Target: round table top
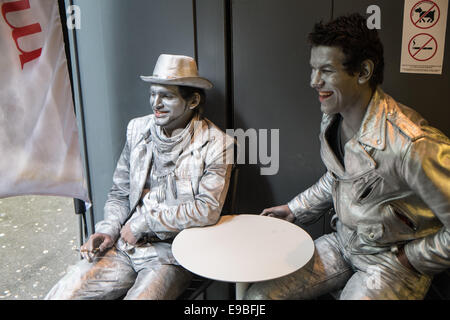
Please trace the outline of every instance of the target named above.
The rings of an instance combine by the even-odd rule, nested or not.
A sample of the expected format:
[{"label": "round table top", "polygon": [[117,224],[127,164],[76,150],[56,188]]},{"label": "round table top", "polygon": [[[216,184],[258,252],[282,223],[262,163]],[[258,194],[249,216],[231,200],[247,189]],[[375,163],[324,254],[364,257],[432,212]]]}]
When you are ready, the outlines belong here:
[{"label": "round table top", "polygon": [[186,269],[201,276],[215,280],[230,282],[255,282],[273,279],[287,275],[303,267],[312,257],[314,250],[314,243],[309,234],[295,224],[276,218],[250,214],[238,214],[240,215],[222,216],[216,225],[198,228],[185,229],[177,235],[172,244],[172,252],[177,261]]}]

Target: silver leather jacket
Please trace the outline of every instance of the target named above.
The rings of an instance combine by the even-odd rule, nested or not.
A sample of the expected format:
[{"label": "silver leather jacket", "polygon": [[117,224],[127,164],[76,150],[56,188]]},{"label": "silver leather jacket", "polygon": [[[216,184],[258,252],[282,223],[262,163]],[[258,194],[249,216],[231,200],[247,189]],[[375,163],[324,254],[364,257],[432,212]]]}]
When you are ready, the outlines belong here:
[{"label": "silver leather jacket", "polygon": [[[210,121],[203,118],[195,131],[192,143],[181,153],[176,161],[175,175],[177,192],[178,197],[175,201],[159,204],[144,212],[140,220],[146,223],[150,242],[154,242],[161,263],[177,264],[171,253],[171,246],[170,241],[182,230],[186,228],[203,226],[215,224],[219,219],[228,188],[233,160],[233,154],[234,140],[223,132]],[[104,207],[104,219],[96,224],[96,232],[109,234],[115,242],[119,237],[121,228],[136,211],[137,207],[142,205],[143,190],[152,161],[153,153],[153,143],[149,128],[153,115],[132,119],[128,125],[126,142],[117,164],[113,177],[113,184]],[[118,248],[123,250],[123,244],[119,238]],[[167,239],[170,242],[160,242]]]},{"label": "silver leather jacket", "polygon": [[404,245],[406,255],[412,265],[423,274],[433,275],[450,267],[450,140],[438,130],[432,127],[415,111],[397,102],[378,88],[373,95],[360,128],[356,135],[345,145],[344,169],[333,152],[326,138],[327,131],[337,116],[323,115],[320,134],[321,148],[321,157],[327,169],[327,173],[314,185],[290,201],[288,205],[300,223],[308,224],[317,220],[333,204],[337,215],[337,234],[352,254],[371,254],[387,250],[397,251],[399,245]]}]

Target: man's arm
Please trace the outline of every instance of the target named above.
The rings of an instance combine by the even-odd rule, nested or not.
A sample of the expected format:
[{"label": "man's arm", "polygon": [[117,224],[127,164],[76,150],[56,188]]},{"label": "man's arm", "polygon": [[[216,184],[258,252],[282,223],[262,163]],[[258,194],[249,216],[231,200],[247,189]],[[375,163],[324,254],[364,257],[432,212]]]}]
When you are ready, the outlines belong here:
[{"label": "man's arm", "polygon": [[129,159],[130,153],[129,138],[131,134],[131,130],[133,125],[133,120],[128,124],[127,133],[127,140],[118,161],[113,177],[113,184],[108,194],[104,209],[104,219],[95,225],[96,233],[101,233],[109,235],[115,243],[120,234],[121,227],[128,217],[130,212],[129,203],[129,194],[130,190],[129,171],[130,166]]},{"label": "man's arm", "polygon": [[318,220],[326,211],[328,209],[333,206],[332,190],[334,181],[330,172],[327,172],[312,186],[291,200],[287,205],[299,223],[306,225],[311,224]]},{"label": "man's arm", "polygon": [[297,220],[297,222],[303,225],[311,224],[318,220],[333,203],[332,196],[332,192],[333,180],[330,173],[328,171],[318,182],[294,198],[287,204],[264,209],[260,215],[278,218],[293,223]]},{"label": "man's arm", "polygon": [[446,139],[436,140],[426,137],[413,141],[404,157],[402,169],[406,182],[415,193],[426,203],[436,216],[442,222],[443,227],[436,233],[423,238],[412,241],[405,245],[404,252],[410,263],[415,269],[422,273],[432,275],[444,270],[450,266],[450,142]]}]

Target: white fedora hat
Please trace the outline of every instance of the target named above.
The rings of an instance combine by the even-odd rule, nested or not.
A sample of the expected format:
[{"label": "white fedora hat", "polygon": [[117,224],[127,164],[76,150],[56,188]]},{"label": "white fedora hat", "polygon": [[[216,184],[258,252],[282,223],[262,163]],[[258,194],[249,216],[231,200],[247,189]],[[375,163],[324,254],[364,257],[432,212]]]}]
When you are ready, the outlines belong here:
[{"label": "white fedora hat", "polygon": [[158,59],[153,72],[153,76],[141,76],[142,80],[147,82],[160,84],[173,85],[180,85],[208,89],[213,87],[212,83],[208,80],[199,76],[196,62],[192,57],[180,55],[161,54]]}]

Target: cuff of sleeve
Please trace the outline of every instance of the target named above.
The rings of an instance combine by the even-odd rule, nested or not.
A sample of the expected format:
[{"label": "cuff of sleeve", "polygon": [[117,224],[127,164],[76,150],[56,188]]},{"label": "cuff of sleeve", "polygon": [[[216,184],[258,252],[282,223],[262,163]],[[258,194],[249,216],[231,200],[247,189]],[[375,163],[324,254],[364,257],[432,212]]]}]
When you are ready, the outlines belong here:
[{"label": "cuff of sleeve", "polygon": [[417,262],[415,258],[414,260],[414,254],[411,252],[413,243],[407,243],[404,247],[404,252],[410,264],[419,272],[423,274],[425,274],[427,273],[420,269],[420,263]]},{"label": "cuff of sleeve", "polygon": [[138,215],[130,221],[130,227],[131,231],[135,237],[136,239],[140,239],[145,234],[149,233],[149,225],[148,227],[144,214],[139,214],[141,215]]},{"label": "cuff of sleeve", "polygon": [[120,229],[116,227],[105,221],[99,221],[95,226],[95,232],[98,233],[103,233],[108,235],[111,236],[111,237],[114,242],[118,239],[120,231],[119,232]]},{"label": "cuff of sleeve", "polygon": [[289,208],[292,212],[297,219],[299,213],[300,213],[302,206],[301,208],[301,204],[297,197],[293,199],[287,204]]}]

